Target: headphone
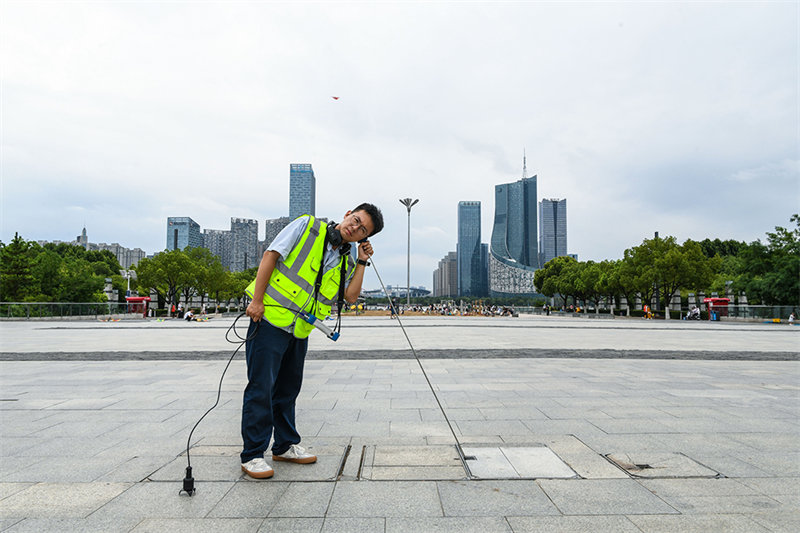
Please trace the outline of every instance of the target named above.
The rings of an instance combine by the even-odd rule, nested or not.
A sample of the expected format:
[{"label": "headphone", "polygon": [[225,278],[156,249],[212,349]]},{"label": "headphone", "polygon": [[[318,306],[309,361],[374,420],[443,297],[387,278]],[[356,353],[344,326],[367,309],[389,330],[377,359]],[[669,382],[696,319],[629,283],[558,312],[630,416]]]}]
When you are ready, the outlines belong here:
[{"label": "headphone", "polygon": [[340,255],[345,255],[349,253],[351,248],[351,243],[343,241],[341,233],[338,229],[338,224],[334,223],[330,223],[327,227],[326,236],[326,240],[334,247],[338,247],[337,249]]}]

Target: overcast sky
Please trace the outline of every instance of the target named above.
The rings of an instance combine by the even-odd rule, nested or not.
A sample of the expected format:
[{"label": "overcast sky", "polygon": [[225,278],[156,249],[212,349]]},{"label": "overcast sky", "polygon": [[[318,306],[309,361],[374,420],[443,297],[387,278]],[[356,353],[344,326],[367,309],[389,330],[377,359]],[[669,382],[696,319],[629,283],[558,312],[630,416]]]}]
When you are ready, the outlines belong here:
[{"label": "overcast sky", "polygon": [[[420,198],[411,216],[411,284],[430,287],[437,262],[456,246],[457,203],[462,200],[482,201],[482,242],[489,242],[494,212],[494,186],[521,178],[523,148],[527,153],[528,175],[538,175],[538,198],[568,198],[568,249],[582,260],[615,258],[656,231],[679,238],[756,240],[800,210],[800,169],[798,107],[798,2],[587,3],[499,2],[288,3],[274,2],[2,2],[0,15],[2,172],[1,240],[8,242],[17,231],[28,240],[73,240],[85,224],[91,242],[116,242],[152,253],[165,248],[167,216],[190,216],[204,228],[229,229],[230,216],[259,219],[259,238],[264,236],[264,219],[288,215],[289,163],[312,163],[317,179],[317,215],[339,220],[347,209],[365,200],[375,203],[384,211],[386,230],[373,239],[376,264],[385,283],[405,285],[407,215],[398,198]],[[378,288],[378,280],[370,270],[364,287]]]}]

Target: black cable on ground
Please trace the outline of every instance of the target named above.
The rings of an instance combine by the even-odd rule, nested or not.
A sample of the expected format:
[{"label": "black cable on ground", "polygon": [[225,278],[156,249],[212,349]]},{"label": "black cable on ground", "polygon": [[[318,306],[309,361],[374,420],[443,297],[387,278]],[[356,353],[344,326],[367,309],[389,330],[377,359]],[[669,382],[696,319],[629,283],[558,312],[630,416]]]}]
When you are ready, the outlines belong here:
[{"label": "black cable on ground", "polygon": [[[220,378],[216,400],[214,404],[203,414],[193,427],[188,436],[186,449],[187,457],[187,462],[186,475],[183,481],[183,489],[178,493],[185,492],[190,496],[193,495],[195,491],[190,458],[190,444],[193,433],[200,423],[219,403],[221,395],[221,389],[224,377],[232,361],[243,345],[257,334],[259,322],[256,322],[256,327],[252,335],[243,337],[236,331],[235,326],[239,319],[246,315],[242,313],[236,317],[231,325],[226,332],[225,336],[225,340],[233,344],[239,344],[230,357],[224,369]],[[231,331],[237,337],[233,341],[230,337]]]}]

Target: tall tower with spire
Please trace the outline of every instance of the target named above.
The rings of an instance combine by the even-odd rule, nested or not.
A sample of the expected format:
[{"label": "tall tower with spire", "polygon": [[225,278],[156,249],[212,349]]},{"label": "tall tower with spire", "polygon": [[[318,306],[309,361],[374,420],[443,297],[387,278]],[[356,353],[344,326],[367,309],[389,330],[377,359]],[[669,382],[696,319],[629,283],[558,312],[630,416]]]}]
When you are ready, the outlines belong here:
[{"label": "tall tower with spire", "polygon": [[524,148],[523,150],[523,168],[522,179],[526,179],[527,177],[526,157],[526,153]]},{"label": "tall tower with spire", "polygon": [[77,237],[76,238],[77,243],[85,249],[88,250],[89,248],[88,238],[87,233],[85,226],[84,225],[81,235]]}]

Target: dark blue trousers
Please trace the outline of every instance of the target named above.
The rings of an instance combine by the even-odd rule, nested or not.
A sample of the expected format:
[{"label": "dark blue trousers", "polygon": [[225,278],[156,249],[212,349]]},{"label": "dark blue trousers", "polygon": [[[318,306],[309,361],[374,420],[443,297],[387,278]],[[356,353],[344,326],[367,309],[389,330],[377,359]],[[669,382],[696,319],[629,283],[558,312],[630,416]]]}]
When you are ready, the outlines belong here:
[{"label": "dark blue trousers", "polygon": [[248,331],[248,338],[254,337],[246,343],[246,356],[248,383],[244,392],[241,429],[243,441],[242,463],[264,455],[274,431],[273,454],[279,455],[287,451],[291,445],[299,443],[301,439],[295,424],[295,402],[301,388],[304,363],[308,343],[307,339],[297,339],[291,334],[275,327],[263,319],[257,324],[251,320]]}]

